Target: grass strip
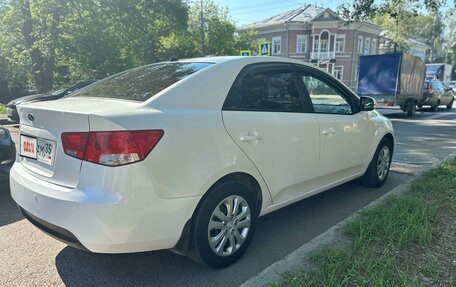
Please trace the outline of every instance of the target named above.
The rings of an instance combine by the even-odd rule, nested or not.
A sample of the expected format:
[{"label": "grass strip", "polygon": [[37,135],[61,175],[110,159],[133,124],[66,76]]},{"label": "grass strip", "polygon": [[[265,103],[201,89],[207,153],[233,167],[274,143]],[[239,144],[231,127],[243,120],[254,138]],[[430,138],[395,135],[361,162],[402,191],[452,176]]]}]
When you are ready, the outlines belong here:
[{"label": "grass strip", "polygon": [[456,177],[456,162],[454,158],[436,167],[414,180],[408,192],[390,198],[382,204],[364,212],[354,220],[346,225],[344,231],[352,240],[351,246],[343,248],[329,248],[319,251],[311,257],[310,261],[317,266],[317,271],[310,273],[303,271],[287,274],[274,287],[285,286],[289,287],[300,286],[456,286],[456,278],[453,271],[456,261]]}]

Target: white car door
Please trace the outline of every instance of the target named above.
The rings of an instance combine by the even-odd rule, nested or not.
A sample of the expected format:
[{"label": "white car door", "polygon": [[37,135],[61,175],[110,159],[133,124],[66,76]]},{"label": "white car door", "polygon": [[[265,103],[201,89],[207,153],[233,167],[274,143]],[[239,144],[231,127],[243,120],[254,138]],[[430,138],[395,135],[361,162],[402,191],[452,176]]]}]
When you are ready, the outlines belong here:
[{"label": "white car door", "polygon": [[332,183],[363,172],[366,166],[366,162],[369,162],[368,154],[373,138],[371,124],[368,113],[359,111],[355,96],[334,79],[318,70],[307,69],[299,72],[299,77],[305,86],[305,92],[310,100],[314,110],[314,114],[319,126],[321,152],[320,156],[319,175],[324,183]]},{"label": "white car door", "polygon": [[274,203],[279,203],[298,196],[312,189],[312,184],[305,184],[318,176],[318,170],[320,147],[319,127],[312,113],[308,113],[297,88],[293,66],[289,64],[263,64],[249,66],[242,71],[231,89],[223,108],[222,115],[227,132],[258,169],[268,186]]}]

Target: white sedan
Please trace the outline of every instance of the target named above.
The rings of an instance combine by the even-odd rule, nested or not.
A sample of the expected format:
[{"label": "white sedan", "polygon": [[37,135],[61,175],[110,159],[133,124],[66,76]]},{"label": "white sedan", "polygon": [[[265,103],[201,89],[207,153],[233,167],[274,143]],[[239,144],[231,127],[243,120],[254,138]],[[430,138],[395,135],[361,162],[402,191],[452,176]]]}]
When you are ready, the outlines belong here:
[{"label": "white sedan", "polygon": [[135,68],[107,78],[77,92],[71,97],[57,101],[29,104],[20,107],[20,150],[10,176],[11,193],[26,218],[44,232],[75,247],[98,253],[121,253],[168,249],[187,255],[198,262],[217,268],[228,266],[238,260],[246,250],[252,238],[258,217],[356,178],[368,186],[380,187],[387,179],[394,146],[392,123],[375,110],[372,98],[360,98],[338,80],[313,66],[289,59],[270,57],[215,57],[166,62]]}]

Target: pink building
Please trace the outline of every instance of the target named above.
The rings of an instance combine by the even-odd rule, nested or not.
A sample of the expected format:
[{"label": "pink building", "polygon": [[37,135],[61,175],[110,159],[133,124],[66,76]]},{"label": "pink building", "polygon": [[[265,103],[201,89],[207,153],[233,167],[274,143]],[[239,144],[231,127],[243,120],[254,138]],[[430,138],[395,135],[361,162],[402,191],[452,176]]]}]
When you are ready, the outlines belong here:
[{"label": "pink building", "polygon": [[360,55],[378,54],[380,27],[369,22],[348,22],[337,16],[334,11],[312,5],[307,5],[303,7],[293,10],[241,27],[238,32],[254,29],[257,33],[254,40],[261,41],[267,40],[271,42],[271,55],[293,58],[312,63],[329,72],[352,88],[356,86],[358,61]]}]

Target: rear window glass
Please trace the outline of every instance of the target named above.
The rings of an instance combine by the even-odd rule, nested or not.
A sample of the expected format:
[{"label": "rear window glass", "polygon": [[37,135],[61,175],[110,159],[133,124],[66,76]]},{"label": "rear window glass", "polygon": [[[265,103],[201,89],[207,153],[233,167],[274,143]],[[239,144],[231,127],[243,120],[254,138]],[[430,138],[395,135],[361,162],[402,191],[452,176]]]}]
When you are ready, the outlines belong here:
[{"label": "rear window glass", "polygon": [[179,63],[160,63],[136,68],[125,71],[100,81],[88,88],[74,93],[71,97],[93,97],[110,98],[130,100],[141,101],[145,101],[149,99],[166,88],[188,76],[209,66],[212,63]]}]

